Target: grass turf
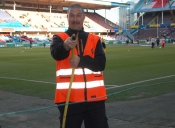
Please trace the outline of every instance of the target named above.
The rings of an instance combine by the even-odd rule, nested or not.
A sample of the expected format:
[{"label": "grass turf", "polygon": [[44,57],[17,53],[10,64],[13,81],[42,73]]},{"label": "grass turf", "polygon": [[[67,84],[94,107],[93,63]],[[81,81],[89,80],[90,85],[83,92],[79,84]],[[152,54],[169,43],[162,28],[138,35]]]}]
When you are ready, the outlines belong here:
[{"label": "grass turf", "polygon": [[[114,87],[108,85],[117,85],[116,88],[106,90],[108,91],[109,97],[108,101],[119,100],[130,100],[150,97],[163,94],[168,92],[175,91],[175,76],[171,75],[175,75],[175,46],[171,45],[164,48],[159,48],[151,49],[150,47],[132,46],[107,45],[107,49],[106,56],[107,60],[106,64],[106,68],[104,72],[105,80],[105,84],[109,87]],[[26,95],[34,96],[42,98],[53,99],[55,91],[55,62],[50,54],[49,48],[37,47],[32,48],[34,49],[26,49],[22,47],[20,48],[0,48],[0,90],[15,93]],[[130,84],[138,81],[142,82],[130,85]],[[165,76],[171,76],[166,78]],[[129,86],[123,86],[127,84]],[[144,80],[148,80],[144,82]],[[161,79],[154,79],[159,78]]]}]

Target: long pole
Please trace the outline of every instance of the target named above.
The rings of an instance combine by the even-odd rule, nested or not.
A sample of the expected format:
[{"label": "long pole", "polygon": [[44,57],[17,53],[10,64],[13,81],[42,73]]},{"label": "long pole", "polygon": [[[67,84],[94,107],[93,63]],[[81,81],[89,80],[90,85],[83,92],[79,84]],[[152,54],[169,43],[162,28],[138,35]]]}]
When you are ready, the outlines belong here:
[{"label": "long pole", "polygon": [[[66,120],[67,113],[68,107],[70,96],[72,84],[74,77],[74,73],[75,69],[73,66],[72,70],[72,74],[71,77],[68,91],[67,95],[66,100],[64,111],[63,117],[62,128],[65,128]],[[73,42],[75,42],[76,38],[76,37],[73,33],[72,37],[71,37]],[[72,58],[74,58],[74,47],[72,50]]]},{"label": "long pole", "polygon": [[[162,11],[162,25],[163,23],[163,9]],[[162,1],[162,10],[163,8],[163,0]]]},{"label": "long pole", "polygon": [[13,10],[14,8],[13,13],[14,19],[16,17],[15,12],[16,14],[15,10],[16,12],[16,3],[14,1]]},{"label": "long pole", "polygon": [[49,6],[50,10],[50,16],[49,20],[51,20],[51,12],[52,6],[51,5]]},{"label": "long pole", "polygon": [[142,14],[142,26],[143,24],[143,12]]},{"label": "long pole", "polygon": [[139,14],[138,23],[138,38],[139,36],[139,30],[140,26],[139,19],[140,21],[140,16]]},{"label": "long pole", "polygon": [[157,17],[157,38],[158,36],[158,15]]},{"label": "long pole", "polygon": [[106,8],[105,10],[105,24],[106,22]]}]

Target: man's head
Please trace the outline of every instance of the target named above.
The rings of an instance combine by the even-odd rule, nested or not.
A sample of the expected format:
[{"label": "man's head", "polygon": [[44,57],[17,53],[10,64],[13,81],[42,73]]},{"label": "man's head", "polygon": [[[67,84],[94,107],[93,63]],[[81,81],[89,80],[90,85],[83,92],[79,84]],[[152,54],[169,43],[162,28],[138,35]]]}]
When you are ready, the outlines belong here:
[{"label": "man's head", "polygon": [[85,17],[83,8],[78,4],[74,4],[70,6],[67,12],[68,23],[70,28],[74,30],[81,30],[83,26],[83,24]]}]

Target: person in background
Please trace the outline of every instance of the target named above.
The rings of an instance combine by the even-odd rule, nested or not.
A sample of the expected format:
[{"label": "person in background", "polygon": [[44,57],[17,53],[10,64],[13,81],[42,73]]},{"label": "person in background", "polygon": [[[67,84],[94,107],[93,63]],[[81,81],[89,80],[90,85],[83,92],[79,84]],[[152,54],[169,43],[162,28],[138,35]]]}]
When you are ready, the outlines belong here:
[{"label": "person in background", "polygon": [[153,36],[151,39],[151,47],[152,49],[155,48],[155,38]]},{"label": "person in background", "polygon": [[129,43],[129,39],[127,37],[126,42],[127,46]]},{"label": "person in background", "polygon": [[160,40],[159,37],[157,37],[156,42],[157,43],[157,47],[159,47]]},{"label": "person in background", "polygon": [[43,42],[43,45],[45,49],[46,43],[47,42]]},{"label": "person in background", "polygon": [[[72,84],[71,92],[69,101],[69,105],[66,118],[66,128],[81,128],[82,122],[84,122],[86,128],[108,128],[108,124],[106,114],[105,105],[105,101],[107,98],[106,89],[104,83],[104,77],[102,72],[105,68],[106,60],[105,54],[103,50],[102,44],[99,36],[84,31],[83,24],[85,18],[84,9],[78,4],[73,4],[68,8],[67,15],[68,22],[69,26],[67,31],[59,33],[53,36],[53,38],[50,49],[52,57],[56,60],[56,84],[55,101],[54,99],[55,104],[58,104],[58,108],[60,112],[60,120],[61,128],[63,120],[63,116],[65,104],[71,76],[71,69],[75,68],[74,78]],[[76,37],[75,41],[72,37],[73,33]],[[74,48],[74,56],[71,55]]]},{"label": "person in background", "polygon": [[165,44],[165,39],[163,38],[162,37],[161,46],[163,49]]},{"label": "person in background", "polygon": [[136,42],[137,40],[137,44],[139,44],[139,39],[138,36]]},{"label": "person in background", "polygon": [[106,46],[104,38],[102,37],[101,41],[102,39],[102,44],[104,52],[106,52]]},{"label": "person in background", "polygon": [[32,42],[30,40],[30,48],[32,48]]}]

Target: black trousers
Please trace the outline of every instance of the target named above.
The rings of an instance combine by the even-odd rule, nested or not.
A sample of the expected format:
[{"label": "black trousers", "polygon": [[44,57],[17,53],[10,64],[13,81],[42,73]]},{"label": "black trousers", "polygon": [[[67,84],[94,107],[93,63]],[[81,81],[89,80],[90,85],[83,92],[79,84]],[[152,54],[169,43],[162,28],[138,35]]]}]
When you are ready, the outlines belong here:
[{"label": "black trousers", "polygon": [[[99,101],[97,102],[87,102],[72,104],[68,106],[68,108],[66,120],[66,128],[81,128],[82,122],[84,121],[85,128],[109,128],[106,115],[105,105],[105,101]],[[64,111],[64,106],[58,106],[58,108],[60,112],[60,128],[62,128],[63,115]]]},{"label": "black trousers", "polygon": [[155,44],[153,42],[151,48],[152,48],[156,47],[154,46]]}]

